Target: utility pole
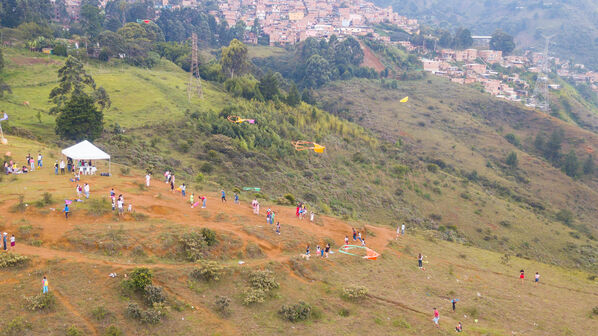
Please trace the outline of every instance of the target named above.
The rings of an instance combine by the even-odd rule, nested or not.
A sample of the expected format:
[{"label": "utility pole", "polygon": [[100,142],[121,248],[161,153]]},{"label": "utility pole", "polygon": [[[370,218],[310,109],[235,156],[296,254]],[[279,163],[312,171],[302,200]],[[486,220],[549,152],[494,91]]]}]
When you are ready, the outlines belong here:
[{"label": "utility pole", "polygon": [[190,71],[190,77],[188,87],[188,99],[190,103],[193,94],[197,94],[200,99],[204,96],[203,95],[199,70],[198,59],[198,55],[197,34],[192,32],[192,38],[191,36],[192,44],[191,64]]},{"label": "utility pole", "polygon": [[541,68],[536,81],[532,98],[532,104],[543,112],[548,113],[550,107],[548,80],[549,81],[548,75],[549,73],[548,53],[549,45],[551,36],[547,37],[545,35],[545,46],[542,61]]}]

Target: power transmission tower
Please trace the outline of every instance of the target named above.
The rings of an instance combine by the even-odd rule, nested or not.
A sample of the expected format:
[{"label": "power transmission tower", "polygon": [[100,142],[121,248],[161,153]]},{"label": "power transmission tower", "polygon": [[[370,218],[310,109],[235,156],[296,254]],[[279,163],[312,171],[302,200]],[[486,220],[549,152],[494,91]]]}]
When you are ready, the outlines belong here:
[{"label": "power transmission tower", "polygon": [[197,37],[196,33],[193,33],[191,38],[192,40],[192,51],[191,58],[190,77],[188,87],[188,99],[190,103],[193,94],[197,94],[198,97],[201,98],[203,97],[200,74],[199,72],[198,57],[198,52]]},{"label": "power transmission tower", "polygon": [[548,50],[551,37],[545,37],[545,46],[543,55],[542,60],[541,68],[536,81],[532,98],[531,103],[545,113],[549,113],[550,103],[549,95],[548,78],[549,71],[548,54]]}]

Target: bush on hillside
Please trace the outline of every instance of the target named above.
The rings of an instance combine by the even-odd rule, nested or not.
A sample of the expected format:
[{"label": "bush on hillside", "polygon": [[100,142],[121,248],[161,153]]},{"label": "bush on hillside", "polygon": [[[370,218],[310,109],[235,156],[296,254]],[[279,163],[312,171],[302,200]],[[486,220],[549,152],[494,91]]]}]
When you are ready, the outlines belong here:
[{"label": "bush on hillside", "polygon": [[147,286],[152,284],[152,279],[153,275],[150,269],[144,267],[142,268],[135,268],[129,275],[129,279],[124,281],[128,281],[133,289],[139,291],[144,290]]},{"label": "bush on hillside", "polygon": [[66,336],[83,336],[85,335],[83,331],[82,331],[74,325],[72,325],[66,329]]},{"label": "bush on hillside", "polygon": [[224,269],[218,262],[214,261],[205,261],[201,263],[201,267],[194,269],[191,273],[191,277],[197,280],[210,281],[219,281],[224,271]]},{"label": "bush on hillside", "polygon": [[26,265],[30,260],[30,258],[26,256],[22,256],[17,254],[11,253],[4,253],[0,254],[0,269],[14,267],[18,267]]},{"label": "bush on hillside", "polygon": [[114,325],[110,325],[105,331],[103,335],[104,336],[123,336],[124,334],[122,331],[115,326]]},{"label": "bush on hillside", "polygon": [[29,297],[25,297],[26,305],[26,309],[33,311],[48,310],[52,310],[55,306],[56,302],[56,298],[52,292],[47,292],[49,293],[44,293]]},{"label": "bush on hillside", "polygon": [[299,303],[291,305],[283,305],[278,312],[282,318],[292,322],[296,322],[306,320],[311,316],[312,308],[310,305],[304,302],[300,301]]},{"label": "bush on hillside", "polygon": [[207,252],[207,247],[208,245],[205,240],[203,235],[197,232],[190,232],[182,235],[179,241],[184,259],[189,261],[194,262],[201,259],[206,256]]},{"label": "bush on hillside", "polygon": [[348,300],[353,301],[358,301],[364,299],[367,295],[368,291],[366,287],[360,286],[350,286],[343,288],[343,290],[342,297]]},{"label": "bush on hillside", "polygon": [[17,203],[14,205],[10,207],[10,212],[16,213],[17,212],[24,212],[27,208],[27,206],[24,201],[24,195],[19,195],[19,199]]},{"label": "bush on hillside", "polygon": [[52,194],[48,192],[45,192],[42,197],[42,199],[35,202],[35,206],[40,208],[51,204],[55,202],[54,201],[52,197]]},{"label": "bush on hillside", "polygon": [[1,330],[3,336],[20,336],[26,334],[26,330],[30,330],[32,328],[32,324],[26,320],[22,317],[17,317],[12,320],[5,325],[3,325]]},{"label": "bush on hillside", "polygon": [[166,297],[162,288],[158,286],[151,285],[147,285],[144,289],[144,298],[147,304],[152,305],[155,303],[161,303],[166,301]]},{"label": "bush on hillside", "polygon": [[208,228],[202,228],[201,231],[201,235],[202,235],[205,242],[206,242],[207,246],[213,246],[217,244],[217,237],[215,231],[212,230]]},{"label": "bush on hillside", "polygon": [[99,306],[92,309],[91,314],[91,315],[95,320],[99,321],[103,321],[112,317],[113,313],[105,308],[104,306]]},{"label": "bush on hillside", "polygon": [[257,289],[249,287],[250,288],[246,288],[243,294],[243,304],[246,305],[251,305],[257,303],[262,303],[264,302],[266,297],[266,293],[265,291],[261,289]]},{"label": "bush on hillside", "polygon": [[574,216],[572,212],[568,210],[564,209],[561,209],[555,216],[557,220],[568,226],[572,225],[574,220]]},{"label": "bush on hillside", "polygon": [[225,296],[218,296],[216,300],[214,304],[215,304],[215,310],[225,316],[231,315],[230,314],[230,307],[231,299]]},{"label": "bush on hillside", "polygon": [[598,315],[598,306],[594,306],[596,307],[593,307],[592,312],[593,315]]},{"label": "bush on hillside", "polygon": [[256,289],[260,289],[266,292],[279,288],[279,283],[275,279],[272,271],[266,270],[258,270],[250,273],[249,277],[249,281],[252,288]]}]

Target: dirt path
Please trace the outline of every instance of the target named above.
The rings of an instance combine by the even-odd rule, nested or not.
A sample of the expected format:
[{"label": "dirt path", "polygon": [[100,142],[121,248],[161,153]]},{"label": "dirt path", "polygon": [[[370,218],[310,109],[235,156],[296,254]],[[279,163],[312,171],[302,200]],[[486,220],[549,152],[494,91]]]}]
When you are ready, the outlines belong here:
[{"label": "dirt path", "polygon": [[379,59],[371,50],[371,49],[364,44],[360,40],[360,44],[364,53],[364,58],[362,63],[361,66],[368,67],[375,69],[378,73],[382,72],[386,68],[382,62]]},{"label": "dirt path", "polygon": [[98,331],[92,323],[85,317],[78,312],[78,311],[58,290],[54,289],[53,292],[57,299],[68,311],[79,319],[83,322],[87,330],[93,334],[91,335],[99,335]]}]

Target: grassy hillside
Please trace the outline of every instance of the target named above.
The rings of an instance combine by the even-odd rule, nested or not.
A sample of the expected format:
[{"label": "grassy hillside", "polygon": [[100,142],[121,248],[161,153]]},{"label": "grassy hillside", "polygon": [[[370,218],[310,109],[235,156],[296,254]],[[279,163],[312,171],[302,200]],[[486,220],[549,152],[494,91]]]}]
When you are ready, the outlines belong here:
[{"label": "grassy hillside", "polygon": [[394,10],[403,15],[419,18],[425,23],[447,28],[465,27],[470,29],[474,35],[490,35],[497,29],[501,29],[515,36],[519,47],[536,47],[541,51],[544,44],[542,34],[549,35],[555,35],[552,40],[555,44],[551,48],[553,53],[557,56],[565,59],[570,58],[595,68],[598,64],[595,57],[597,45],[596,40],[598,36],[598,6],[594,1],[586,0],[560,1],[542,1],[538,0],[512,1],[505,0],[501,1],[435,1],[393,0],[373,0],[377,4],[383,6],[392,6]]},{"label": "grassy hillside", "polygon": [[[585,335],[596,326],[596,315],[592,315],[598,289],[595,277],[585,272],[565,269],[515,257],[505,258],[502,254],[445,241],[440,233],[408,227],[407,235],[396,241],[394,230],[372,226],[362,222],[345,222],[326,216],[317,216],[315,223],[296,220],[293,209],[263,200],[262,208],[273,207],[282,225],[281,234],[277,236],[261,216],[252,215],[249,204],[219,203],[217,194],[201,189],[194,191],[208,197],[208,209],[191,209],[180,195],[172,193],[156,178],[148,189],[141,187],[144,172],[134,169],[125,176],[117,173],[112,177],[84,176],[82,181],[92,184],[91,200],[73,204],[71,218],[67,221],[59,210],[65,198],[74,197],[74,183],[66,176],[55,176],[50,167],[24,175],[3,177],[0,183],[0,230],[16,234],[18,243],[14,253],[28,257],[29,261],[17,266],[2,268],[0,291],[5,309],[0,311],[1,332],[8,335],[115,335],[117,330],[126,335],[196,334],[215,335],[301,335],[315,332],[331,335],[361,334],[392,335],[453,335],[455,323],[462,321],[465,335],[505,335],[520,334],[551,335]],[[152,310],[145,300],[149,297],[124,285],[135,267],[148,267],[153,273],[152,285],[159,287],[166,298],[162,308],[167,314],[156,324],[141,322],[127,313],[128,304],[135,303],[143,310]],[[377,261],[371,261],[338,253],[337,249],[352,226],[364,231],[368,246],[383,254]],[[270,270],[279,287],[272,290],[263,303],[243,305],[253,272],[264,269]],[[30,152],[42,151],[48,163],[59,156],[59,148],[10,136],[9,145],[1,147],[18,159]],[[211,246],[199,246],[203,263],[188,261],[188,233],[207,228],[215,232],[217,242]],[[27,298],[39,294],[42,275],[48,276],[55,303],[40,311],[28,309]],[[311,315],[306,321],[291,323],[277,313],[283,305],[295,304],[301,301],[311,305]],[[110,211],[106,202],[111,187],[133,205],[134,213],[119,217]],[[313,258],[306,260],[298,256],[306,243],[322,245],[326,240],[332,244],[335,252],[327,259]],[[224,269],[218,280],[207,281],[192,277],[193,270],[205,267],[205,260],[215,261]],[[367,289],[367,295],[352,299],[343,295],[344,290],[355,286]],[[219,310],[216,301],[223,295],[230,300],[226,314]],[[431,321],[434,306],[441,312],[440,329],[436,329]],[[417,268],[416,257],[421,252],[426,256],[425,271]],[[525,284],[519,283],[518,274],[523,267],[529,277]],[[541,283],[535,287],[530,280],[535,272],[541,273]],[[457,311],[452,313],[449,301],[458,297]],[[44,192],[49,192],[53,195],[40,204]]]},{"label": "grassy hillside", "polygon": [[[596,260],[596,239],[598,226],[595,203],[598,199],[595,174],[574,180],[546,161],[534,148],[533,142],[536,134],[549,134],[558,128],[564,131],[562,154],[574,150],[580,158],[587,158],[587,148],[598,148],[598,138],[595,134],[566,123],[562,120],[481,94],[472,88],[456,86],[442,79],[432,78],[428,80],[402,82],[398,90],[382,90],[379,83],[368,81],[343,82],[328,86],[319,92],[324,108],[372,130],[384,139],[401,142],[410,156],[419,159],[417,170],[395,186],[401,190],[405,209],[398,215],[404,220],[420,223],[448,234],[448,239],[457,239],[450,235],[456,232],[477,245],[511,254],[536,258],[541,260],[593,268]],[[516,152],[519,163],[516,168],[510,168],[505,162],[509,152]],[[518,143],[512,144],[504,137],[512,133]],[[398,103],[406,95],[410,97],[408,103]],[[570,210],[575,218],[563,218]]]}]

